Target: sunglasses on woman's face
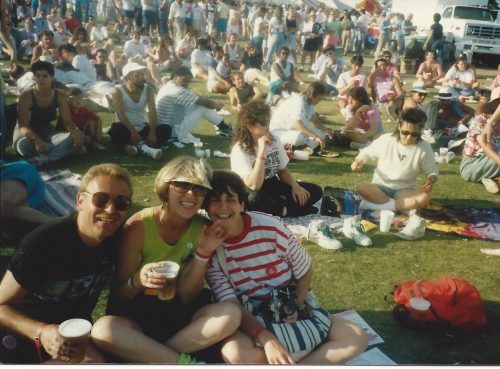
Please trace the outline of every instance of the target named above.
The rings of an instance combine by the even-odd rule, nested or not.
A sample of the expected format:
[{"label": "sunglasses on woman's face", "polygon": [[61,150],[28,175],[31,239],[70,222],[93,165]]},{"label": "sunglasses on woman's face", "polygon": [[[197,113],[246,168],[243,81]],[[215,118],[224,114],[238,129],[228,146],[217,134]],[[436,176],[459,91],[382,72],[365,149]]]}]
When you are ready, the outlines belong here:
[{"label": "sunglasses on woman's face", "polygon": [[419,132],[404,131],[400,131],[400,133],[401,135],[406,136],[410,135],[410,136],[415,138],[420,137],[421,133]]},{"label": "sunglasses on woman's face", "polygon": [[98,208],[103,209],[107,207],[112,200],[114,205],[118,211],[125,211],[129,209],[131,205],[131,200],[129,197],[121,195],[113,195],[109,193],[103,192],[98,192],[92,193],[85,191],[82,192],[93,196],[91,200],[93,205]]},{"label": "sunglasses on woman's face", "polygon": [[208,193],[208,189],[204,187],[187,182],[171,181],[173,182],[169,182],[174,190],[175,192],[183,194],[188,192],[190,190],[192,191],[194,195],[199,196],[204,196]]}]

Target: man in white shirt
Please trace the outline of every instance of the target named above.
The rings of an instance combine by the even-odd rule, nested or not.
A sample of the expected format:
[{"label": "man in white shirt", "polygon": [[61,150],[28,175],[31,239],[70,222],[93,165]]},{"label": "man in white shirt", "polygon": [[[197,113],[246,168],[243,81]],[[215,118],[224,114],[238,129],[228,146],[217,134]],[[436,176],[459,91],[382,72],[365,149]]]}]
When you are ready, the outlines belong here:
[{"label": "man in white shirt", "polygon": [[169,28],[172,33],[172,38],[178,41],[183,38],[184,32],[184,21],[185,15],[182,8],[182,0],[176,0],[171,3],[170,8],[169,15],[168,20],[169,18]]},{"label": "man in white shirt", "polygon": [[223,137],[232,137],[232,126],[225,123],[223,119],[216,111],[223,108],[222,104],[210,99],[196,95],[187,88],[192,78],[191,72],[189,68],[182,66],[173,71],[173,79],[166,84],[162,86],[156,99],[156,108],[158,112],[158,120],[159,126],[166,125],[172,127],[172,137],[176,137],[180,143],[193,143],[198,140],[191,133],[193,129],[197,127],[203,117],[210,123],[214,125],[217,133]]},{"label": "man in white shirt", "polygon": [[133,33],[131,39],[125,42],[123,49],[123,54],[127,56],[127,58],[135,58],[142,59],[147,56],[146,51],[145,45],[141,40],[141,31],[137,29]]},{"label": "man in white shirt", "polygon": [[85,55],[79,55],[75,46],[71,44],[67,44],[61,45],[58,49],[62,59],[63,60],[71,63],[74,68],[79,70],[82,73],[92,82],[96,82],[96,73],[95,69],[89,60]]}]

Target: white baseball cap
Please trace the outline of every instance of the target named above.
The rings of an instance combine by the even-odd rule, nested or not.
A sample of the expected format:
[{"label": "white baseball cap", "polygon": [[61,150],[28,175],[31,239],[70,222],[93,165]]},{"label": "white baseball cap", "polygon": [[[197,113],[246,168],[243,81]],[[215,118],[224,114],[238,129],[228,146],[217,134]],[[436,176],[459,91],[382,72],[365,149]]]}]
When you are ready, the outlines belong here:
[{"label": "white baseball cap", "polygon": [[132,63],[129,63],[124,66],[122,71],[123,77],[126,77],[129,73],[140,70],[145,70],[146,68],[147,67],[134,62],[130,62]]}]

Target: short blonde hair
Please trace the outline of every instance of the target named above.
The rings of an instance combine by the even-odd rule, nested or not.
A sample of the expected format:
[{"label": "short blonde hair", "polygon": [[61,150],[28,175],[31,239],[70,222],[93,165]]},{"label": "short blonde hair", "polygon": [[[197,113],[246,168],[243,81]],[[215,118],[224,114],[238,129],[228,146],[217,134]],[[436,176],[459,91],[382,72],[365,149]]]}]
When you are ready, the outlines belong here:
[{"label": "short blonde hair", "polygon": [[179,156],[172,160],[160,170],[155,180],[155,191],[159,198],[164,202],[168,201],[168,196],[169,182],[177,180],[185,182],[189,182],[195,184],[200,185],[207,188],[211,188],[209,182],[212,176],[212,169],[208,163],[203,159],[199,159],[189,156]]},{"label": "short blonde hair", "polygon": [[103,176],[104,177],[109,177],[117,180],[121,180],[126,183],[130,190],[130,194],[132,197],[133,191],[131,176],[130,172],[126,169],[115,164],[111,163],[106,163],[102,164],[96,165],[88,169],[88,170],[84,175],[81,182],[80,188],[80,192],[86,191],[89,183],[97,177]]}]

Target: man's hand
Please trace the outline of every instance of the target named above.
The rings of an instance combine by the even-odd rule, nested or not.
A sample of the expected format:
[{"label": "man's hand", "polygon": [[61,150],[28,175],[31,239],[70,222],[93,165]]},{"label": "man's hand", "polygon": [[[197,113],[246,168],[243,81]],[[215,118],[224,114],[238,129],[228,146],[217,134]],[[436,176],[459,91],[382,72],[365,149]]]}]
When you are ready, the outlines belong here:
[{"label": "man's hand", "polygon": [[79,351],[69,342],[63,337],[59,334],[58,329],[58,325],[54,324],[45,326],[42,330],[40,340],[42,345],[47,353],[54,359],[56,359],[69,362],[73,356],[75,356]]}]

